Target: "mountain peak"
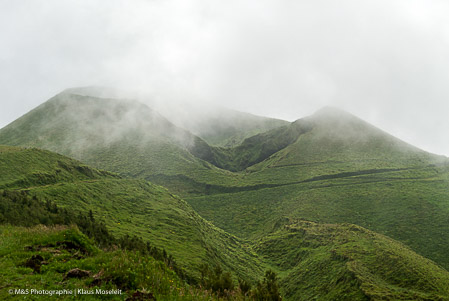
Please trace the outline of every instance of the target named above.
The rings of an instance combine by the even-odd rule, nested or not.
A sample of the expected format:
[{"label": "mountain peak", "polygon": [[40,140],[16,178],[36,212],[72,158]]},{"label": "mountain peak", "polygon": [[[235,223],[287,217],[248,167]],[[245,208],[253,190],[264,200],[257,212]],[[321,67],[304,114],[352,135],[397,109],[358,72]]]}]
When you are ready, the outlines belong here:
[{"label": "mountain peak", "polygon": [[83,96],[112,99],[111,98],[115,99],[119,98],[120,99],[138,98],[137,92],[126,91],[122,89],[104,86],[86,86],[82,87],[74,87],[63,90],[61,94],[65,93],[66,94],[74,94]]},{"label": "mountain peak", "polygon": [[311,117],[335,118],[357,118],[356,116],[346,111],[336,107],[330,106],[325,106],[314,113]]}]

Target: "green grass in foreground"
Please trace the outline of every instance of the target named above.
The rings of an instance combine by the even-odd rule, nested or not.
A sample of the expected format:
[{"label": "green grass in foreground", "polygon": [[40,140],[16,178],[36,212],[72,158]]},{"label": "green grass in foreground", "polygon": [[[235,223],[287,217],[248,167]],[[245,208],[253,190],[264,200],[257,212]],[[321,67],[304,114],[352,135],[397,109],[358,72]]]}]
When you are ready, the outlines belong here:
[{"label": "green grass in foreground", "polygon": [[[199,289],[188,285],[182,280],[162,262],[143,256],[137,252],[119,250],[113,251],[104,251],[96,248],[90,240],[75,228],[38,226],[31,228],[0,226],[0,279],[2,279],[0,286],[0,299],[5,300],[26,298],[32,300],[63,299],[89,300],[93,299],[122,300],[136,292],[150,293],[158,300],[216,300],[220,299],[208,291]],[[72,290],[72,294],[58,296],[22,295],[9,292],[16,289],[30,290]],[[110,295],[80,295],[79,289],[96,292],[97,289],[108,291],[115,290],[121,290],[122,294]],[[35,271],[25,264],[34,256],[42,256],[43,262],[40,271]],[[81,278],[66,278],[67,272],[76,268],[89,272],[88,276]],[[63,243],[71,242],[71,248],[67,248]],[[242,300],[245,298],[236,296],[233,300]]]},{"label": "green grass in foreground", "polygon": [[[95,219],[91,210],[85,214],[75,211],[71,208],[61,208],[51,201],[42,202],[34,196],[30,197],[23,191],[7,191],[3,190],[0,194],[0,224],[9,224],[17,226],[34,226],[40,223],[54,227],[58,225],[76,225],[85,234],[94,240],[90,245],[88,239],[83,239],[82,235],[64,235],[65,240],[34,246],[24,246],[26,251],[45,251],[54,254],[61,254],[61,251],[67,250],[79,259],[86,255],[92,254],[96,246],[116,251],[121,250],[133,254],[137,253],[142,258],[151,257],[162,263],[183,280],[195,285],[192,289],[204,291],[203,296],[208,296],[214,293],[213,297],[226,297],[226,299],[240,300],[244,298],[262,300],[268,295],[279,297],[279,291],[274,273],[266,273],[275,277],[268,277],[269,281],[264,281],[251,290],[249,282],[239,279],[238,286],[234,280],[231,273],[223,271],[220,265],[210,266],[205,263],[201,264],[201,278],[194,278],[188,276],[184,270],[180,269],[172,256],[165,251],[154,247],[147,240],[146,244],[141,238],[127,234],[119,238],[112,236],[103,223],[98,223]],[[117,273],[118,276],[96,279],[103,271],[93,277],[92,285],[100,284],[98,281],[111,282],[121,289],[132,289],[136,278],[143,278],[142,274],[151,273],[144,266],[143,270],[129,268]],[[42,267],[48,263],[41,254],[34,254],[25,262],[24,266],[32,269],[34,273],[42,274]],[[17,290],[13,289],[13,293],[8,290],[9,295],[20,295],[27,292],[35,295],[28,289]],[[86,286],[85,291],[97,291]],[[143,292],[136,292],[136,294],[143,294]],[[171,295],[164,295],[165,299]],[[48,228],[42,225],[43,230]],[[81,290],[81,298],[83,294],[81,289],[75,291]],[[179,292],[184,296],[184,292]],[[82,272],[86,274],[91,272]]]}]

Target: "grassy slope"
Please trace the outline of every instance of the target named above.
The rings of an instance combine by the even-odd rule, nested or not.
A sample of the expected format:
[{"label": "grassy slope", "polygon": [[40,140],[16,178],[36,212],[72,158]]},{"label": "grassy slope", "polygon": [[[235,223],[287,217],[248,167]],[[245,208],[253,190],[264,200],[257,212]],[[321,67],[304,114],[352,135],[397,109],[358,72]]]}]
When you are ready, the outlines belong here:
[{"label": "grassy slope", "polygon": [[[448,167],[441,158],[425,153],[398,140],[350,115],[332,110],[325,110],[309,118],[297,121],[291,127],[301,127],[304,122],[312,125],[311,129],[299,135],[294,142],[276,152],[265,160],[248,168],[244,172],[234,173],[221,170],[191,155],[174,135],[161,138],[161,134],[156,134],[157,141],[152,140],[151,147],[139,142],[147,140],[134,133],[126,136],[128,140],[106,141],[108,147],[90,148],[86,156],[81,147],[77,153],[97,164],[105,162],[115,170],[129,175],[150,178],[164,184],[186,198],[199,213],[227,231],[246,238],[256,237],[271,232],[285,217],[300,218],[321,222],[346,222],[355,223],[390,236],[406,243],[421,254],[448,268],[449,262],[446,255],[449,251],[446,237],[449,230],[447,221],[449,206]],[[27,136],[33,129],[32,124],[46,117],[50,120],[59,114],[44,115],[48,112],[44,109],[40,117],[27,115],[0,131],[0,140],[13,144],[31,144],[38,135]],[[48,138],[42,142],[45,146],[60,145],[66,136],[57,134],[65,127],[53,127],[49,130],[43,126]],[[242,155],[252,156],[260,147],[248,147]],[[54,193],[46,188],[38,188],[33,191],[42,195]],[[72,191],[92,190],[83,184],[83,188],[73,187]],[[58,188],[53,187],[55,195],[59,195]],[[93,190],[102,190],[105,186],[99,186]],[[79,96],[69,96],[78,101]],[[265,138],[258,141],[266,144]],[[114,179],[107,179],[113,185]],[[80,197],[77,191],[73,196]]]},{"label": "grassy slope", "polygon": [[66,93],[61,93],[46,102],[0,130],[0,144],[19,146],[32,146],[50,150],[79,160],[94,167],[119,173],[125,175],[149,179],[167,176],[176,179],[181,175],[187,175],[197,181],[203,182],[209,179],[232,179],[226,171],[221,170],[191,154],[188,150],[194,147],[196,143],[204,142],[197,137],[173,124],[153,110],[138,102],[126,100],[95,98]]},{"label": "grassy slope", "polygon": [[[65,206],[84,211],[92,210],[95,216],[104,221],[113,234],[135,234],[159,247],[165,248],[180,264],[188,269],[192,275],[198,276],[198,269],[201,263],[215,264],[220,263],[226,270],[230,270],[250,281],[259,278],[263,271],[254,252],[239,239],[219,229],[203,219],[184,201],[168,192],[165,188],[151,184],[143,180],[122,179],[109,173],[103,176],[102,172],[86,167],[71,159],[47,151],[0,146],[0,161],[3,165],[3,171],[0,177],[0,183],[5,187],[24,190],[43,199],[54,200],[58,205]],[[57,173],[62,163],[65,167],[64,172]],[[35,175],[45,175],[45,182]],[[79,174],[78,169],[89,172]],[[73,178],[70,174],[67,170],[73,170]],[[53,174],[63,174],[60,178]],[[23,173],[15,170],[25,170]]]},{"label": "grassy slope", "polygon": [[[70,295],[53,296],[54,299],[82,299],[121,300],[132,295],[135,290],[145,290],[152,293],[156,300],[213,300],[217,299],[206,292],[190,287],[163,263],[148,257],[141,256],[137,253],[122,250],[107,252],[97,249],[92,242],[75,228],[38,226],[31,228],[0,226],[0,278],[2,282],[0,286],[0,299],[5,300],[18,299],[45,300],[52,297],[33,294],[27,295],[10,294],[9,290],[13,289],[62,290],[70,290],[74,293],[77,289],[92,290],[100,289],[107,290],[122,290],[122,295],[101,296],[97,295],[74,296]],[[35,255],[41,255],[48,264],[42,265],[41,273],[33,273],[32,269],[24,266],[25,262]],[[64,275],[70,270],[76,268],[91,272],[91,276],[79,279],[72,278],[64,279]],[[70,242],[77,248],[71,249],[65,249],[57,245],[65,242]],[[95,284],[93,275],[100,273],[101,282]],[[78,248],[86,251],[88,252],[79,252]]]},{"label": "grassy slope", "polygon": [[[111,174],[104,174],[84,166],[83,171],[91,171],[78,174],[77,161],[46,151],[8,147],[0,147],[0,162],[6,162],[0,181],[6,187],[20,189],[8,183],[19,183],[15,178],[27,178],[29,186],[20,188],[33,195],[54,200],[61,206],[68,206],[76,210],[92,210],[95,216],[104,221],[114,234],[136,234],[171,253],[180,264],[193,274],[200,263],[219,263],[226,269],[251,281],[261,277],[264,268],[273,267],[280,273],[282,287],[288,300],[297,300],[298,296],[313,296],[325,299],[329,297],[362,297],[366,295],[398,296],[397,289],[405,296],[415,293],[419,296],[448,295],[439,287],[446,283],[447,274],[428,260],[424,269],[420,264],[421,257],[407,250],[408,262],[416,261],[417,266],[413,265],[399,274],[389,274],[388,270],[394,271],[403,268],[403,261],[387,261],[390,266],[373,265],[370,257],[364,257],[365,253],[353,248],[345,251],[348,246],[368,245],[367,250],[375,254],[387,254],[391,248],[396,249],[398,244],[385,238],[383,245],[370,242],[371,237],[376,235],[359,227],[347,225],[333,227],[307,223],[303,223],[281,227],[286,221],[280,221],[271,234],[252,243],[243,241],[215,227],[198,216],[186,203],[163,188],[140,180],[121,179]],[[148,280],[138,278],[151,271],[165,279],[158,288],[160,294],[175,294],[177,288],[188,290],[183,284],[178,282],[176,286],[165,287],[165,280],[178,281],[173,274],[157,267],[150,259],[144,270],[139,270],[142,261],[132,254],[107,253],[96,253],[89,258],[73,259],[70,254],[66,254],[67,264],[63,264],[45,252],[41,255],[50,260],[50,265],[45,266],[43,281],[46,288],[71,288],[87,286],[86,281],[59,282],[63,272],[76,267],[98,272],[101,265],[109,274],[115,271],[114,265],[123,265],[142,272],[134,275],[148,286],[155,285]],[[15,284],[36,285],[37,277],[18,264],[33,254],[23,251],[23,243],[45,244],[41,242],[60,237],[62,232],[49,229],[34,230],[2,228],[2,254],[13,253],[8,258],[3,257],[0,263],[5,267],[3,276],[10,281],[3,289]],[[75,176],[71,178],[69,172],[63,177],[40,183],[29,183],[35,178],[12,173],[13,169],[21,166],[25,161],[27,166],[25,174],[49,174],[63,162]],[[298,250],[308,250],[307,260],[300,261],[297,266]],[[439,278],[434,287],[427,288],[426,279]],[[346,257],[355,258],[355,263],[350,266],[344,264]],[[397,284],[402,279],[417,279],[409,283]],[[308,283],[309,270],[317,273]],[[354,269],[362,265],[362,272],[352,270],[354,264]],[[377,273],[381,267],[386,273]],[[321,275],[326,275],[326,281],[322,281]],[[20,238],[12,241],[11,236]],[[344,281],[339,280],[344,274]],[[358,232],[364,233],[360,238]],[[385,293],[386,288],[392,290]],[[404,253],[398,253],[401,258]],[[419,286],[414,286],[418,280]],[[2,289],[1,294],[7,293]]]},{"label": "grassy slope", "polygon": [[[291,222],[255,243],[257,250],[279,273],[285,300],[449,300],[449,273],[428,260],[416,254],[405,246],[390,239],[354,225],[322,225],[301,221]],[[92,242],[75,228],[38,226],[31,228],[0,226],[0,278],[4,280],[0,286],[0,299],[7,300],[21,297],[7,292],[11,289],[20,288],[24,289],[55,290],[75,290],[81,288],[88,290],[100,288],[106,290],[121,289],[124,295],[101,298],[121,300],[125,296],[129,296],[137,289],[150,292],[159,300],[216,300],[207,292],[188,286],[162,263],[129,251],[105,251],[97,249]],[[47,263],[41,266],[40,272],[35,272],[23,264],[34,255],[41,255]],[[64,275],[74,267],[89,271],[91,275],[81,279],[64,279]],[[93,275],[99,273],[101,281],[95,283]],[[70,248],[61,247],[68,242],[72,243]],[[42,300],[42,297],[33,295],[31,299]],[[64,296],[57,299],[71,299],[71,296]]]},{"label": "grassy slope", "polygon": [[24,187],[34,185],[40,185],[51,184],[57,182],[79,180],[79,181],[97,179],[116,178],[119,176],[103,171],[99,171],[88,167],[75,160],[46,151],[33,148],[24,149],[20,149],[16,147],[0,146],[0,171],[0,188],[7,188]]},{"label": "grassy slope", "polygon": [[256,237],[270,231],[278,221],[285,217],[302,218],[315,221],[336,223],[345,222],[354,223],[387,235],[406,243],[419,253],[449,268],[447,236],[449,232],[448,220],[449,212],[449,169],[446,161],[442,158],[419,150],[398,140],[352,116],[343,112],[327,109],[309,118],[295,122],[292,126],[305,122],[311,125],[312,129],[300,135],[297,140],[260,163],[252,166],[241,174],[240,188],[224,183],[217,183],[218,187],[205,191],[208,195],[193,194],[188,191],[179,193],[203,216],[227,231],[243,237]]},{"label": "grassy slope", "polygon": [[232,171],[241,171],[251,166],[263,161],[272,155],[296,141],[299,136],[310,130],[310,125],[306,123],[304,124],[295,124],[288,126],[282,126],[263,133],[261,133],[245,139],[240,145],[232,148],[219,148],[215,147],[211,148],[211,151],[214,155],[213,161],[208,161],[221,168]]},{"label": "grassy slope", "polygon": [[285,297],[294,300],[447,300],[449,296],[449,273],[429,260],[418,255],[402,244],[358,226],[347,224],[336,225],[297,221],[291,222],[256,242],[258,252],[273,264],[278,270],[282,276],[281,282]]}]

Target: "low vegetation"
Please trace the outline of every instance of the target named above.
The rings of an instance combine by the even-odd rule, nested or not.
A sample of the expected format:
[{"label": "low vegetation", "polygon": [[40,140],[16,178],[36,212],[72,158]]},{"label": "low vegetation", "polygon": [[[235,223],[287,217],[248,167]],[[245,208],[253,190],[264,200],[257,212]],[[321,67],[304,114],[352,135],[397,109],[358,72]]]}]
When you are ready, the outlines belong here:
[{"label": "low vegetation", "polygon": [[[100,291],[114,292],[110,298],[120,300],[126,297],[132,300],[142,298],[152,300],[218,300],[223,298],[229,300],[263,300],[257,292],[242,291],[236,287],[229,272],[223,273],[219,266],[210,274],[208,265],[203,265],[200,279],[189,277],[176,263],[171,255],[136,236],[126,235],[120,238],[113,237],[103,223],[98,223],[91,212],[85,214],[67,209],[60,208],[50,201],[43,202],[22,192],[10,191],[3,191],[0,198],[0,278],[7,280],[0,288],[0,296],[3,300],[29,294],[35,298],[45,298],[30,290],[69,292],[62,295],[62,299],[88,295],[95,299],[106,297]],[[42,278],[38,284],[37,277]]]},{"label": "low vegetation", "polygon": [[[120,250],[104,251],[95,247],[93,242],[73,227],[50,227],[40,226],[29,228],[6,226],[0,226],[0,278],[3,279],[0,289],[0,299],[5,300],[14,299],[25,296],[41,300],[50,297],[41,291],[67,292],[57,296],[60,299],[84,299],[143,300],[220,300],[213,292],[189,285],[164,263],[149,256],[145,256],[138,251]],[[40,265],[39,269],[30,265],[31,260],[39,261]],[[42,293],[32,293],[33,288]],[[244,300],[238,296],[234,300]],[[66,246],[71,241],[70,248]]]},{"label": "low vegetation", "polygon": [[[16,283],[30,287],[38,282],[38,273],[47,287],[90,287],[94,274],[103,279],[97,285],[102,288],[123,289],[128,298],[135,294],[165,300],[222,298],[272,300],[309,300],[448,300],[449,246],[447,242],[449,205],[449,164],[447,158],[426,153],[395,138],[351,115],[334,109],[325,109],[312,116],[249,136],[245,133],[235,133],[238,144],[221,128],[222,137],[208,137],[214,146],[173,124],[153,110],[136,102],[98,98],[62,93],[0,130],[0,143],[43,148],[74,157],[84,163],[41,149],[0,146],[0,222],[21,226],[46,225],[29,228],[3,226],[3,242],[19,259],[11,261],[7,255],[0,258],[5,279],[12,279],[2,290]],[[67,244],[53,237],[70,233],[74,241],[82,242],[83,249],[67,250]],[[68,272],[76,268],[91,276],[68,281]],[[25,245],[15,245],[7,232],[23,238]],[[164,278],[147,280],[148,270]],[[28,249],[38,237],[51,243],[39,241]],[[52,254],[63,253],[62,262]],[[59,270],[53,277],[45,273]],[[33,238],[31,233],[42,233]]]}]

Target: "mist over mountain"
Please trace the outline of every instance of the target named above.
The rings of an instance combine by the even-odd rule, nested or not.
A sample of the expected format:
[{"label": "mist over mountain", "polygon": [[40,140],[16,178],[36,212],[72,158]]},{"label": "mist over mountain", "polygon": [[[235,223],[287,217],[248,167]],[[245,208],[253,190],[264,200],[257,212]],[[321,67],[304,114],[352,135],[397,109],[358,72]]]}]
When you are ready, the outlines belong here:
[{"label": "mist over mountain", "polygon": [[182,100],[177,100],[167,101],[155,99],[142,93],[104,87],[97,87],[91,86],[66,89],[66,93],[103,98],[119,98],[117,99],[130,98],[137,99],[163,115],[176,125],[187,130],[200,137],[213,146],[230,147],[239,145],[244,139],[259,133],[264,132],[283,125],[287,125],[289,122],[282,120],[258,116],[251,114],[233,110],[207,102]]},{"label": "mist over mountain", "polygon": [[[447,242],[449,207],[449,160],[445,157],[432,154],[406,143],[351,114],[333,107],[326,107],[309,116],[290,122],[262,117],[215,107],[179,106],[172,116],[190,116],[192,120],[167,117],[157,109],[123,94],[102,88],[89,87],[65,90],[0,130],[0,144],[9,145],[0,147],[0,165],[4,172],[0,178],[0,191],[21,191],[29,197],[54,201],[58,205],[86,212],[102,220],[113,235],[136,234],[144,240],[169,251],[192,279],[203,282],[206,269],[201,263],[223,267],[235,281],[240,277],[254,284],[263,277],[263,269],[269,268],[279,273],[280,291],[289,300],[342,297],[354,300],[411,298],[424,299],[445,298],[449,248]],[[438,284],[428,280],[438,278]]]},{"label": "mist over mountain", "polygon": [[128,156],[132,153],[149,155],[140,161],[136,160],[127,169],[130,173],[133,167],[148,163],[153,171],[164,169],[164,158],[172,158],[173,162],[196,160],[186,149],[193,144],[195,137],[189,132],[176,126],[158,113],[141,103],[132,100],[96,98],[63,92],[41,105],[12,124],[2,129],[3,136],[2,143],[13,145],[24,145],[44,148],[82,160],[102,168],[107,166],[109,170],[117,171],[116,165],[120,166],[127,163],[115,159],[119,148],[121,155]]},{"label": "mist over mountain", "polygon": [[[349,114],[335,108],[327,107],[309,117],[300,119],[292,123],[285,121],[261,117],[212,106],[201,107],[197,104],[179,103],[175,105],[153,104],[173,117],[170,121],[155,110],[140,102],[122,97],[127,92],[101,87],[69,88],[1,130],[0,139],[2,143],[13,145],[30,145],[44,148],[68,155],[95,165],[94,160],[103,150],[112,151],[111,145],[122,147],[133,147],[137,150],[144,151],[154,148],[175,147],[186,157],[193,155],[223,169],[241,170],[263,161],[275,153],[289,146],[302,148],[291,153],[302,156],[297,160],[310,162],[329,155],[350,157],[355,153],[362,152],[371,159],[391,161],[389,157],[394,154],[401,155],[403,160],[408,156],[427,156],[424,152],[401,141]],[[186,125],[186,129],[174,124]],[[298,142],[299,137],[307,142]],[[149,158],[154,164],[156,160]]]},{"label": "mist over mountain", "polygon": [[99,1],[22,0],[0,2],[0,300],[71,300],[262,301],[395,300],[449,301],[449,105],[449,1],[403,0],[360,1],[356,0],[283,1],[269,0],[230,1],[168,0]]}]

